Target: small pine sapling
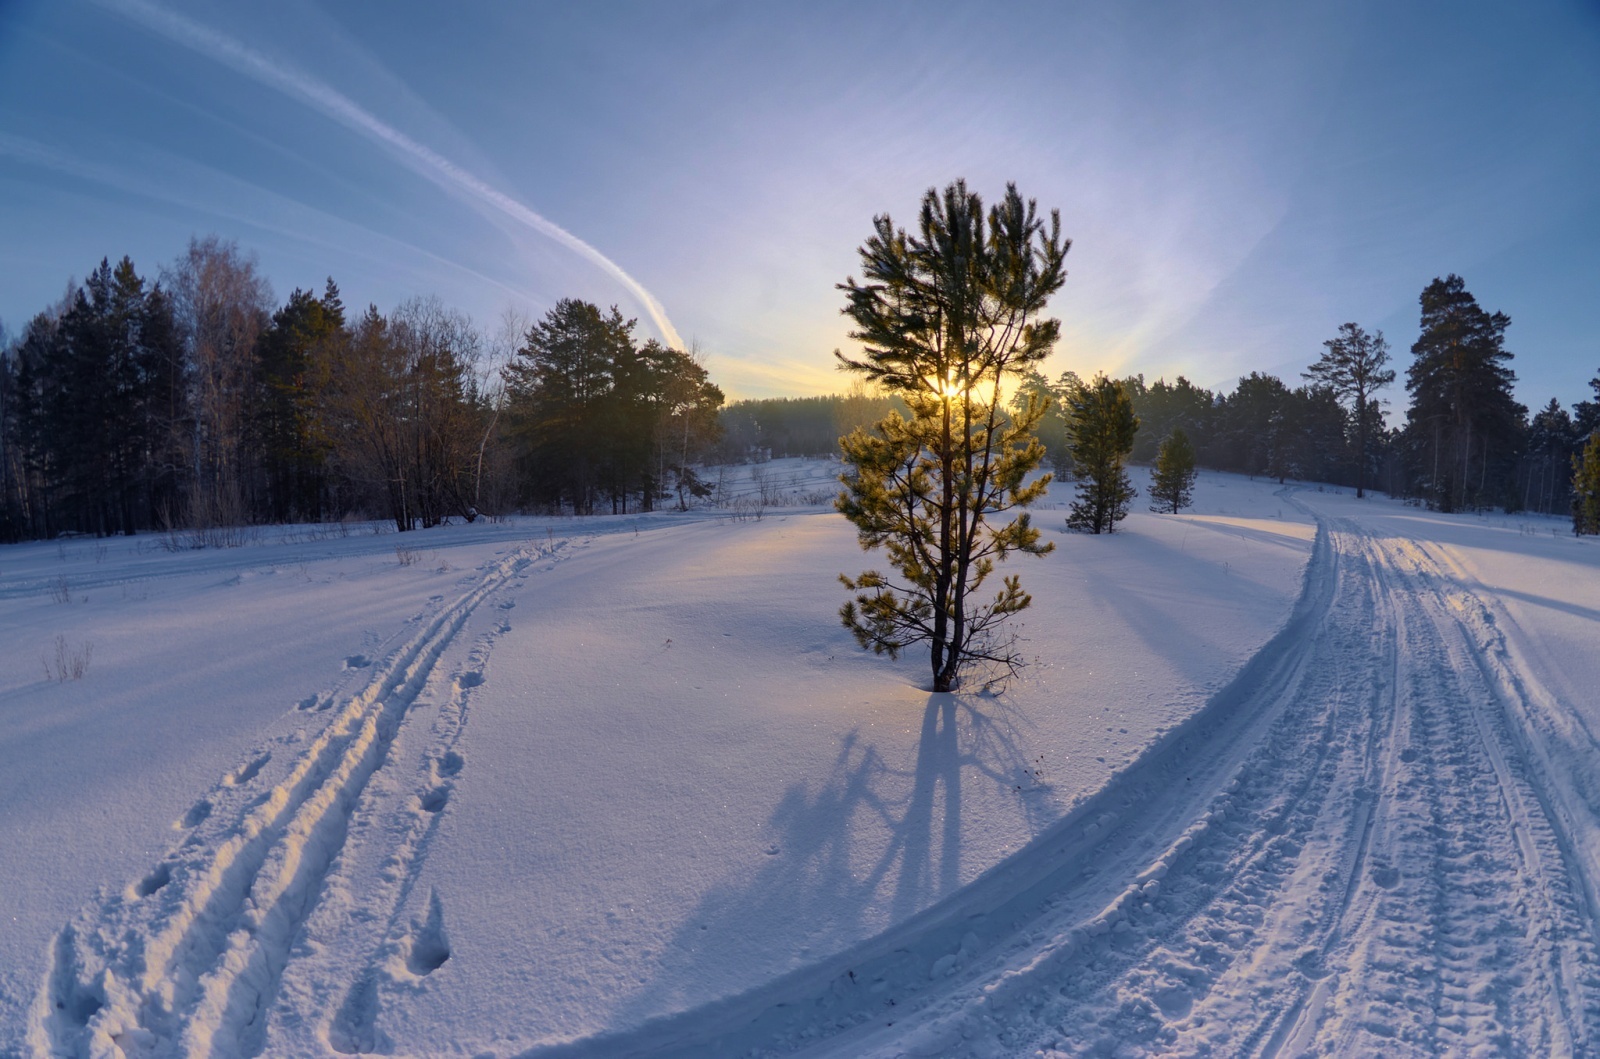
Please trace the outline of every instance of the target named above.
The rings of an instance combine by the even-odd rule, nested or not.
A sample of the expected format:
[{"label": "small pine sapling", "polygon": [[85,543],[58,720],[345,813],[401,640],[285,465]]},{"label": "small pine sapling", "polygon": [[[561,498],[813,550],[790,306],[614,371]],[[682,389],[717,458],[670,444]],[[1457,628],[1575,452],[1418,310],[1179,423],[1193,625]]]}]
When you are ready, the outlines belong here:
[{"label": "small pine sapling", "polygon": [[1124,468],[1139,425],[1128,389],[1120,382],[1101,375],[1088,384],[1078,386],[1067,398],[1071,453],[1077,476],[1077,497],[1066,522],[1069,528],[1098,534],[1115,532],[1115,523],[1127,516],[1129,502],[1138,494]]},{"label": "small pine sapling", "polygon": [[1197,475],[1195,453],[1182,427],[1175,427],[1161,443],[1151,487],[1151,510],[1155,512],[1167,512],[1175,514],[1192,503],[1192,491]]}]

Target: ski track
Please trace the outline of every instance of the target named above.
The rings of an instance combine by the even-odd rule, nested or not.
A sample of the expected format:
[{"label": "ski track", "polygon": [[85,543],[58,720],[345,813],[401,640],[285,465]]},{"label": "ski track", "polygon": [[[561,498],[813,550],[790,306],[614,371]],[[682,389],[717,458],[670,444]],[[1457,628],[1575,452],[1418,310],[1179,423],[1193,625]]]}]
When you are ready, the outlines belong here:
[{"label": "ski track", "polygon": [[1600,816],[1599,741],[1537,681],[1500,629],[1506,623],[1444,549],[1323,517],[1296,614],[1229,686],[1032,846],[948,900],[852,950],[747,993],[625,1031],[531,1050],[527,1058],[728,1055],[1024,1057],[1586,1055],[1600,1047],[1600,964],[1595,945]]},{"label": "ski track", "polygon": [[1158,888],[1133,886],[1097,913],[1064,896],[1065,916],[1044,915],[1024,929],[1066,938],[1044,974],[982,967],[971,986],[925,1002],[909,1032],[864,1038],[841,1050],[884,1055],[1386,1055],[1592,1055],[1600,1005],[1592,898],[1568,813],[1557,811],[1564,789],[1530,756],[1527,720],[1536,696],[1547,711],[1553,704],[1495,633],[1495,617],[1436,546],[1363,532],[1354,522],[1326,522],[1335,583],[1331,604],[1313,632],[1293,648],[1304,655],[1268,733],[1185,837],[1193,839],[1177,858],[1163,858]]},{"label": "ski track", "polygon": [[[430,744],[421,756],[423,776],[395,820],[380,816],[381,793],[397,784],[392,750],[412,710],[424,701],[436,668],[475,609],[534,568],[564,558],[572,543],[553,539],[530,542],[482,568],[465,593],[429,617],[379,664],[359,671],[367,682],[349,697],[269,788],[257,777],[290,749],[254,753],[173,826],[188,833],[147,876],[118,893],[107,893],[60,932],[27,1028],[26,1045],[35,1056],[251,1056],[263,1053],[277,1002],[337,997],[307,956],[338,935],[349,901],[322,901],[325,892],[349,896],[346,870],[371,846],[384,846],[379,892],[361,894],[361,916],[382,928],[367,942],[372,962],[366,982],[395,961],[413,978],[429,974],[449,957],[439,896],[432,894],[425,918],[406,929],[399,926],[426,850],[463,763],[453,747],[464,723],[468,690],[481,683],[490,650],[506,622],[478,639],[464,666],[445,681]],[[361,1045],[364,1024],[359,1018],[333,1033],[334,1044]],[[297,706],[332,708],[325,692]]]},{"label": "ski track", "polygon": [[[1585,1055],[1600,1049],[1600,827],[1600,738],[1541,684],[1505,629],[1514,627],[1445,549],[1322,516],[1304,591],[1289,621],[1231,684],[1027,849],[942,903],[851,949],[743,994],[612,1034],[533,1049],[528,1057],[782,1055],[1003,1057]],[[463,763],[454,748],[502,625],[480,636],[462,662],[432,683],[435,715],[409,780],[390,753],[446,650],[482,600],[568,546],[552,540],[500,561],[384,661],[268,791],[245,799],[286,751],[253,753],[175,825],[190,835],[145,877],[88,909],[58,935],[26,1039],[37,1056],[247,1055],[394,1051],[379,1018],[386,1000],[419,984],[450,959],[445,897],[420,886],[425,858]],[[298,707],[329,709],[327,692]]]}]

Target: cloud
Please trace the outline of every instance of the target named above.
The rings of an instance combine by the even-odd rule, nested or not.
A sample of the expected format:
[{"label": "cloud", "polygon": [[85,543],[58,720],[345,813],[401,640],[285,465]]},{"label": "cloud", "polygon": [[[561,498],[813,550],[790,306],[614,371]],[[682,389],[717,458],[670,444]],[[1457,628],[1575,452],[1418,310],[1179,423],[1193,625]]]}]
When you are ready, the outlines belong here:
[{"label": "cloud", "polygon": [[227,35],[144,0],[98,0],[102,5],[129,17],[174,42],[206,56],[306,104],[339,123],[391,149],[410,168],[453,194],[478,202],[578,253],[620,282],[642,304],[662,337],[673,347],[682,348],[683,344],[660,302],[634,278],[593,246],[436,152],[394,128],[331,87],[309,75],[273,61]]},{"label": "cloud", "polygon": [[[186,208],[375,263],[392,262],[396,251],[440,266],[452,273],[462,273],[513,298],[522,294],[493,277],[388,234],[355,223],[236,176],[132,142],[115,144],[118,158],[136,158],[140,165],[103,166],[66,154],[43,144],[0,131],[0,158],[8,158],[154,202]],[[253,195],[259,201],[253,209],[238,209],[237,204]],[[274,223],[273,216],[288,216],[286,223]],[[129,174],[146,172],[144,179]]]}]

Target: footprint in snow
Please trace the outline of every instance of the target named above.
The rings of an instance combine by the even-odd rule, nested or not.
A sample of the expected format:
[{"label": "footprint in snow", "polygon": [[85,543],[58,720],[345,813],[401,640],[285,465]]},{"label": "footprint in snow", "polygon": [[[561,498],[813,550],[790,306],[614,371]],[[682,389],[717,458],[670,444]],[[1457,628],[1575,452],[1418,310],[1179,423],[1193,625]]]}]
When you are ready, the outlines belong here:
[{"label": "footprint in snow", "polygon": [[134,894],[139,898],[149,897],[167,885],[171,879],[171,865],[164,862],[157,867],[134,887]]},{"label": "footprint in snow", "polygon": [[344,661],[345,669],[353,669],[364,668],[371,665],[371,659],[364,655],[360,654],[349,656]]},{"label": "footprint in snow", "polygon": [[213,808],[209,800],[202,799],[189,809],[184,815],[174,826],[180,829],[190,829],[197,826],[208,818]]},{"label": "footprint in snow", "polygon": [[408,969],[416,976],[425,977],[437,970],[451,957],[451,951],[443,920],[442,902],[436,890],[430,894],[428,915],[424,921],[413,919],[410,933],[402,943]]},{"label": "footprint in snow", "polygon": [[460,676],[457,681],[458,687],[462,689],[474,688],[480,686],[484,683],[484,677],[481,671],[468,671]]},{"label": "footprint in snow", "polygon": [[459,774],[464,764],[464,759],[460,754],[452,750],[445,753],[440,759],[437,766],[438,774],[443,777],[453,777]]},{"label": "footprint in snow", "polygon": [[252,761],[231,773],[223,781],[225,786],[242,786],[252,781],[271,758],[270,752],[261,755]]}]

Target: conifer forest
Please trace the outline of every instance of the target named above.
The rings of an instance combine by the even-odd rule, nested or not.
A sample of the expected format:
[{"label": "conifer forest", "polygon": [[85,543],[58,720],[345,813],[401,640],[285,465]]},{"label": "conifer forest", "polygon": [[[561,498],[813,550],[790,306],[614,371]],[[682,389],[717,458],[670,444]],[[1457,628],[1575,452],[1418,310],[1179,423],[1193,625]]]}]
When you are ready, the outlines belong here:
[{"label": "conifer forest", "polygon": [[[708,497],[705,465],[837,453],[841,436],[904,403],[861,386],[834,396],[726,400],[694,355],[634,335],[636,325],[618,312],[567,298],[535,322],[509,318],[488,329],[424,294],[384,311],[349,307],[332,277],[318,293],[296,287],[280,305],[252,256],[233,242],[196,238],[181,258],[142,275],[131,260],[103,260],[6,339],[0,354],[0,540],[222,529],[250,525],[379,517],[404,530],[513,510],[629,512]],[[1583,451],[1600,424],[1600,371],[1588,382],[1595,395],[1568,408],[1554,398],[1533,412],[1515,400],[1509,317],[1483,308],[1453,273],[1425,287],[1409,362],[1383,336],[1346,323],[1296,380],[1253,371],[1226,389],[1134,375],[1118,380],[1139,423],[1128,458],[1151,465],[1172,429],[1184,430],[1200,467],[1249,475],[1375,488],[1444,511],[1505,510],[1576,516],[1588,488]],[[1057,473],[1074,473],[1073,403],[1094,388],[1069,370],[1052,380],[1029,367],[1011,398],[1014,414],[1034,395],[1045,409],[1034,429]],[[1402,370],[1405,398],[1382,391]]]}]

